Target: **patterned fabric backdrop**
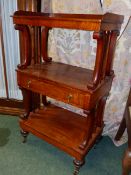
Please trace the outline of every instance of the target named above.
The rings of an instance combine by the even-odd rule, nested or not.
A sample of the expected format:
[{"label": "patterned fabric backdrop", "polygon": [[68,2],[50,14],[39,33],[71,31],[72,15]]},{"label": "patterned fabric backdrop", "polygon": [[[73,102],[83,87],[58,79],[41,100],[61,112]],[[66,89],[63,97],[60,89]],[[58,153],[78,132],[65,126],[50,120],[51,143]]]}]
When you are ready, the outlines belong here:
[{"label": "patterned fabric backdrop", "polygon": [[[95,55],[94,53],[96,44],[95,41],[91,40],[92,36],[92,33],[86,31],[59,29],[53,29],[51,32],[49,42],[49,50],[50,56],[51,56],[57,61],[73,65],[87,68],[88,67],[92,68],[94,64]],[[93,0],[84,1],[86,0],[81,0],[80,2],[75,0],[69,1],[71,0],[60,0],[62,1],[57,0],[53,0],[52,3],[52,12],[57,13],[83,13],[87,14],[92,13],[102,13],[102,9],[98,0],[91,1]],[[89,56],[92,59],[88,59]]]},{"label": "patterned fabric backdrop", "polygon": [[103,3],[103,12],[111,12],[120,14],[124,15],[124,22],[122,26],[121,34],[122,34],[118,40],[117,44],[115,57],[114,62],[115,79],[114,79],[111,91],[111,95],[108,101],[106,106],[105,117],[104,116],[106,127],[105,125],[104,132],[105,134],[109,135],[113,138],[115,134],[115,131],[117,131],[119,124],[122,118],[126,103],[128,94],[129,94],[129,89],[131,85],[131,18],[129,21],[129,18],[131,14],[131,0],[104,0]]},{"label": "patterned fabric backdrop", "polygon": [[[124,110],[127,98],[129,92],[129,88],[131,85],[131,59],[129,59],[131,54],[131,22],[129,22],[128,26],[117,43],[117,47],[115,57],[114,68],[116,76],[113,82],[113,84],[110,97],[107,101],[106,108],[104,116],[105,126],[103,134],[108,135],[113,138],[117,130],[123,115]],[[59,29],[54,29],[50,32],[49,43],[49,55],[56,61],[66,63],[77,66],[87,68],[93,68],[94,64],[95,56],[96,44],[92,37],[92,33],[83,31]],[[104,0],[103,3],[103,9],[102,9],[98,0],[87,0],[89,1],[83,0],[79,1],[75,0],[70,1],[68,0],[54,0],[50,1],[45,0],[43,7],[43,11],[50,11],[58,13],[85,13],[90,14],[88,13],[99,14],[104,13],[108,11],[116,13],[125,15],[125,22],[122,28],[124,29],[131,14],[131,0]],[[67,108],[70,110],[83,114],[82,110],[73,107],[66,104],[54,101],[58,105]]]},{"label": "patterned fabric backdrop", "polygon": [[[88,68],[92,69],[94,66],[95,57],[96,45],[96,41],[92,39],[92,32],[76,30],[58,29],[54,29],[50,32],[49,43],[49,54],[53,59],[55,61],[81,67]],[[60,0],[62,1],[57,0],[53,0],[51,4],[51,0],[50,2],[50,6],[52,7],[50,10],[55,13],[74,13],[97,14],[102,13],[102,9],[98,0],[94,0],[94,1],[91,0],[87,1],[83,0],[79,3],[78,0],[76,4],[76,0],[68,1],[70,0]],[[83,115],[83,111],[82,110],[64,103],[61,103],[52,99],[52,101],[56,104],[60,106],[68,109],[75,112],[79,113]]]}]

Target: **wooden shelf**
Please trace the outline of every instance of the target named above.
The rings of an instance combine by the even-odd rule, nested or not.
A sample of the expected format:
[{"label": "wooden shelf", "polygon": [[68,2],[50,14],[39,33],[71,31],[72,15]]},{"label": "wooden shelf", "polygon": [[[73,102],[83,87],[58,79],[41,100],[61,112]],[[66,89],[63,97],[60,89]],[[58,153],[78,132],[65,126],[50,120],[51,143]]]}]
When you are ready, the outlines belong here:
[{"label": "wooden shelf", "polygon": [[[73,149],[78,149],[81,142],[82,143],[84,140],[84,138],[86,130],[86,118],[74,113],[64,109],[51,105],[51,106],[44,108],[46,109],[36,111],[35,113],[31,113],[27,121],[22,122],[29,127],[33,128],[38,132],[53,140],[58,141],[58,139],[61,144],[65,145],[65,144]],[[72,147],[72,146],[74,143],[74,146]],[[57,132],[57,136],[56,134]]]},{"label": "wooden shelf", "polygon": [[[18,69],[17,72],[17,79],[18,85],[35,92],[48,96],[57,100],[62,101],[69,104],[86,110],[92,108],[96,103],[99,99],[100,96],[103,96],[108,93],[112,81],[112,77],[109,78],[111,79],[105,79],[96,89],[92,90],[88,89],[87,87],[88,83],[90,83],[92,79],[93,73],[93,71],[88,69],[78,67],[65,64],[61,63],[57,63],[52,61],[53,62],[47,62],[43,64],[38,64],[30,66],[29,66],[25,69]],[[54,89],[51,92],[50,89]]]},{"label": "wooden shelf", "polygon": [[28,66],[27,69],[21,70],[16,70],[19,72],[27,76],[34,77],[36,79],[41,81],[42,80],[50,81],[58,84],[59,85],[63,85],[67,87],[78,89],[82,91],[88,91],[87,86],[87,84],[91,82],[92,80],[93,75],[93,71],[88,69],[78,67],[69,65],[63,63],[59,63],[55,62],[51,61],[53,62],[48,62],[41,64],[37,64],[32,66]]},{"label": "wooden shelf", "polygon": [[[61,28],[75,29],[86,30],[92,30],[96,31],[101,30],[115,30],[119,29],[123,20],[123,16],[122,16],[115,14],[107,13],[103,15],[85,14],[68,14],[50,13],[41,13],[31,12],[17,11],[16,13],[15,11],[13,18],[13,22],[16,24],[22,24],[40,26],[52,27]],[[104,23],[103,24],[103,25],[100,24]],[[116,24],[117,22],[117,26]]]},{"label": "wooden shelf", "polygon": [[[56,147],[60,147],[58,146],[61,145],[60,148],[66,152],[73,156],[77,154],[78,158],[80,158],[84,155],[86,150],[87,150],[87,146],[84,150],[80,149],[80,144],[82,144],[84,140],[87,133],[87,121],[86,117],[83,117],[80,115],[59,107],[53,105],[49,105],[49,106],[44,108],[40,110],[40,109],[30,113],[28,120],[20,120],[20,126],[25,130],[32,133],[37,136],[39,135],[39,137],[56,146]],[[95,139],[91,141],[91,142],[95,140],[96,138]],[[99,135],[97,132],[97,136]]]}]

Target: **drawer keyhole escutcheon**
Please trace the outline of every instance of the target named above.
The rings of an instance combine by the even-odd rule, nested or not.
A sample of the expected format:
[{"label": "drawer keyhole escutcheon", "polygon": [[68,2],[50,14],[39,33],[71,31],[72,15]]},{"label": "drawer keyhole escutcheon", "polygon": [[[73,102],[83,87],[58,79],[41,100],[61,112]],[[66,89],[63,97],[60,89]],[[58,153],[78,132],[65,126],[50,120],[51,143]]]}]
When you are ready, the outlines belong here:
[{"label": "drawer keyhole escutcheon", "polygon": [[29,88],[31,83],[31,80],[29,80],[27,84],[28,89]]},{"label": "drawer keyhole escutcheon", "polygon": [[69,104],[70,102],[70,101],[72,98],[73,97],[72,94],[70,94],[67,96],[67,100]]}]

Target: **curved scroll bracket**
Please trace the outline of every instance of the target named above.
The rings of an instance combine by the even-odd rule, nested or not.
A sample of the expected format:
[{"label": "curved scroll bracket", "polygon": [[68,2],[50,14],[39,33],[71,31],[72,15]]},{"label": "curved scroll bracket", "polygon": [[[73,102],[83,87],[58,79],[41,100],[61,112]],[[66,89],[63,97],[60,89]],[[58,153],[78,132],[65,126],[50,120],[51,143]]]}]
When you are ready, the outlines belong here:
[{"label": "curved scroll bracket", "polygon": [[103,116],[104,116],[104,112],[106,101],[109,95],[109,93],[107,94],[99,100],[98,105],[97,103],[96,116],[96,120],[95,123],[96,121],[96,126],[102,128],[104,127]]},{"label": "curved scroll bracket", "polygon": [[22,50],[22,54],[23,52],[22,59],[22,64],[20,64],[17,66],[19,70],[20,69],[24,69],[31,64],[31,37],[30,32],[28,26],[24,25],[15,25],[15,29],[20,31],[22,34],[22,48],[21,46]]},{"label": "curved scroll bracket", "polygon": [[87,86],[87,88],[93,90],[100,86],[103,81],[107,78],[112,76],[113,78],[114,76],[114,70],[113,72],[112,67],[115,49],[117,37],[119,36],[119,31],[117,30],[113,30],[115,31],[104,31],[94,32],[93,36],[94,37],[92,38],[97,40],[97,49],[95,65],[92,79],[92,83],[91,81]]},{"label": "curved scroll bracket", "polygon": [[47,54],[48,50],[48,37],[49,29],[51,28],[45,27],[42,29],[42,48],[41,46],[42,52],[42,56],[44,61],[47,62],[51,62],[52,60],[52,58],[50,57],[48,57],[48,52]]},{"label": "curved scroll bracket", "polygon": [[100,32],[94,32],[93,35],[93,39],[96,39],[97,41],[97,47],[96,58],[94,70],[93,75],[92,82],[90,82],[87,86],[88,89],[90,89],[94,90],[98,85],[100,83],[101,71],[102,66],[103,62],[103,57],[104,45],[103,47],[104,41],[104,37],[102,36],[104,36],[102,31],[98,31]]},{"label": "curved scroll bracket", "polygon": [[88,115],[87,116],[87,131],[86,131],[84,140],[79,146],[80,149],[84,150],[86,147],[88,143],[90,138],[91,138],[93,131],[93,126],[95,111],[94,107],[92,110],[87,110],[89,111],[85,110],[84,109],[84,114]]},{"label": "curved scroll bracket", "polygon": [[121,31],[116,30],[114,31],[110,31],[109,36],[109,44],[107,56],[106,72],[107,77],[108,76],[112,76],[113,72],[112,68],[113,66],[113,62],[115,50],[117,38],[119,36],[120,32]]}]

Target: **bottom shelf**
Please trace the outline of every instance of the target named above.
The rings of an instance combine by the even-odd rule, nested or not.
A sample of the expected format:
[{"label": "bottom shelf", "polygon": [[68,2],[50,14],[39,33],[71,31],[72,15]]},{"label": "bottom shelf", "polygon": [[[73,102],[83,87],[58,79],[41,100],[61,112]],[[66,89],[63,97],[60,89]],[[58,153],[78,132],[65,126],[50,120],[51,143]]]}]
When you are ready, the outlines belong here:
[{"label": "bottom shelf", "polygon": [[20,127],[25,131],[30,132],[35,135],[43,139],[49,143],[57,147],[66,152],[72,156],[78,159],[82,159],[94,143],[97,137],[101,134],[102,130],[101,128],[97,128],[96,131],[92,136],[87,147],[83,150],[79,148],[79,146],[84,140],[85,135],[87,131],[87,118],[80,115],[64,109],[53,105],[49,105],[49,106],[41,110],[37,110],[34,112],[30,113],[29,118],[26,120],[20,120]]}]

